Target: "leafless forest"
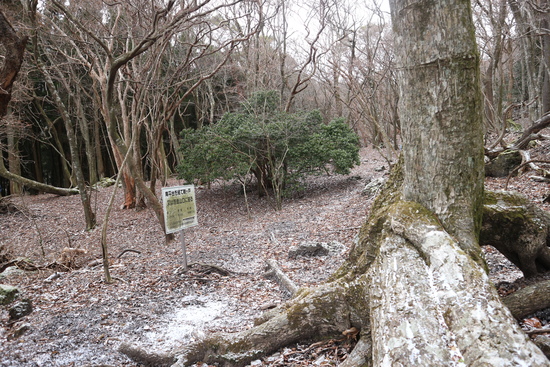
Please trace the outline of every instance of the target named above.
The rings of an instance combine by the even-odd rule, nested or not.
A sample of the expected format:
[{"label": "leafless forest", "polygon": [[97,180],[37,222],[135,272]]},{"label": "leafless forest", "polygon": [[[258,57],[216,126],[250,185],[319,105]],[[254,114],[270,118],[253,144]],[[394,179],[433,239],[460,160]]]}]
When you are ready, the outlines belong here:
[{"label": "leafless forest", "polygon": [[[404,206],[391,200],[417,203],[437,215],[437,221],[413,222],[433,229],[437,223],[474,270],[486,259],[493,287],[465,281],[465,295],[483,303],[484,311],[502,306],[500,299],[527,287],[548,287],[549,254],[545,231],[549,231],[550,165],[547,128],[550,123],[550,3],[545,0],[499,0],[420,2],[419,8],[402,1],[275,0],[229,1],[146,0],[112,1],[6,0],[0,3],[0,283],[18,287],[19,298],[0,309],[0,366],[111,366],[170,365],[184,350],[197,365],[262,365],[269,366],[334,365],[353,366],[415,354],[385,347],[389,342],[406,336],[392,334],[411,321],[382,311],[388,293],[399,303],[400,289],[420,289],[432,275],[431,259],[421,266],[412,265],[409,246],[426,258],[424,232],[404,226]],[[240,111],[249,97],[268,90],[276,95],[278,116],[317,110],[326,124],[341,117],[360,139],[360,164],[347,175],[311,175],[278,203],[272,186],[261,195],[252,175],[185,182],[177,175],[188,158],[182,152],[182,133],[214,127],[228,114]],[[538,349],[518,335],[518,324],[548,357],[548,305],[526,315],[480,317],[478,330],[454,330],[452,301],[428,302],[436,313],[435,339],[443,339],[444,365],[467,366],[493,358],[509,359],[505,354],[517,347],[523,359],[535,358],[542,367],[547,362]],[[489,235],[495,246],[483,246],[483,260],[477,255],[484,181],[486,190],[515,190],[535,204],[487,204],[532,212],[539,229],[527,225],[507,255],[521,270],[506,259],[499,233]],[[166,236],[160,188],[191,183],[196,184],[199,226],[183,231],[191,269],[183,271],[180,239]],[[326,305],[348,305],[331,313],[333,324],[311,311],[290,326],[277,324],[303,302],[313,306],[318,300],[305,289],[297,296],[265,267],[271,259],[296,287],[313,287],[346,298]],[[469,205],[464,226],[448,221],[440,203],[454,205],[455,197]],[[267,344],[257,357],[236,349],[221,332],[237,332],[235,339]],[[390,180],[377,206],[374,201],[380,187],[365,192],[365,185],[386,181],[404,154],[404,178]],[[526,237],[541,242],[529,265],[522,262],[520,244]],[[255,334],[254,320],[272,308],[267,324],[271,339]],[[405,275],[414,281],[377,282],[373,272],[391,277],[428,269],[428,275]],[[465,195],[458,183],[436,190],[439,179],[451,176],[475,187]],[[399,263],[385,246],[397,240],[404,271],[392,272],[390,263]],[[349,294],[334,289],[351,285],[363,289],[360,308]],[[429,337],[419,329],[413,349],[429,353]],[[411,189],[411,176],[433,167],[433,176]],[[291,255],[299,245],[322,246],[324,253]],[[423,137],[421,124],[434,116],[439,130]],[[481,342],[479,360],[467,340],[487,340],[488,348]],[[421,185],[428,193],[426,202],[413,195]],[[413,154],[423,157],[437,151],[421,168]],[[435,141],[430,139],[457,132],[465,134]],[[285,160],[272,174],[287,173]],[[416,304],[409,313],[433,310]],[[513,224],[519,228],[533,218],[523,218]],[[528,302],[546,305],[546,296]],[[293,343],[279,348],[278,337]],[[465,128],[480,123],[469,136]],[[506,325],[497,333],[491,323]],[[422,62],[433,52],[436,61]],[[242,360],[223,359],[235,353]],[[454,10],[466,16],[452,18]],[[419,104],[413,98],[427,96]]]}]

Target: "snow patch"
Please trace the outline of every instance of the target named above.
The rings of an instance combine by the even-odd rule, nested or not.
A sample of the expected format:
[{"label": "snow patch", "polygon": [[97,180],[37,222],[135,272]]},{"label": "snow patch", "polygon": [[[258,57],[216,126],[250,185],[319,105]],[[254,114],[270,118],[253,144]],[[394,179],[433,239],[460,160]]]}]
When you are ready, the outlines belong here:
[{"label": "snow patch", "polygon": [[176,346],[184,342],[194,341],[202,337],[206,328],[216,321],[221,322],[224,317],[232,317],[229,315],[224,315],[224,311],[228,309],[228,304],[220,301],[209,301],[200,305],[193,305],[178,309],[174,313],[167,315],[166,320],[167,325],[160,325],[157,330],[146,332],[145,336],[149,343],[155,344],[160,343],[165,348]]}]

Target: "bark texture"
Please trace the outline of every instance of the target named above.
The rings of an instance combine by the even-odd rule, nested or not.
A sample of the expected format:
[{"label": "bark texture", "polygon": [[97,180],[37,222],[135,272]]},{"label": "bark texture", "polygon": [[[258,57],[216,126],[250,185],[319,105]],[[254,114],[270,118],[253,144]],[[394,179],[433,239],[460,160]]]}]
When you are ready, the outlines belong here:
[{"label": "bark texture", "polygon": [[519,319],[540,310],[550,307],[550,280],[549,280],[531,285],[521,289],[503,298],[503,301],[515,317]]},{"label": "bark texture", "polygon": [[28,37],[24,36],[23,37],[19,36],[6,18],[3,12],[0,11],[0,43],[5,47],[5,55],[3,61],[3,65],[0,71],[0,118],[3,118],[7,114],[8,106],[12,96],[12,88],[23,61],[23,57]]},{"label": "bark texture", "polygon": [[486,192],[483,214],[483,224],[480,236],[480,243],[484,245],[491,245],[496,248],[522,271],[527,278],[550,270],[550,223],[550,215],[532,203],[525,197],[517,193],[502,191],[504,192]]},{"label": "bark texture", "polygon": [[483,190],[483,145],[481,125],[481,96],[479,90],[478,63],[469,0],[394,0],[390,2],[397,37],[400,77],[400,118],[403,123],[404,159],[396,168],[371,209],[370,217],[361,230],[359,242],[351,249],[349,258],[327,283],[316,288],[300,290],[293,300],[269,313],[253,328],[234,335],[215,334],[179,353],[175,366],[184,366],[200,361],[227,366],[240,366],[298,340],[331,336],[352,327],[360,330],[359,344],[350,356],[348,366],[456,366],[550,366],[550,362],[519,328],[508,309],[502,304],[483,267],[478,238],[481,225]]},{"label": "bark texture", "polygon": [[404,199],[420,203],[436,214],[449,233],[460,239],[461,247],[475,257],[480,258],[479,249],[475,235],[479,230],[481,218],[480,210],[483,192],[484,169],[481,96],[479,77],[479,60],[469,2],[452,0],[438,1],[394,0],[390,2],[392,9],[392,17],[396,38],[397,59],[400,83],[399,113],[403,137],[404,173]]},{"label": "bark texture", "polygon": [[[396,340],[400,342],[403,350],[402,357],[408,356],[408,365],[443,366],[453,359],[445,354],[454,343],[461,358],[469,365],[493,365],[502,366],[527,364],[545,366],[550,364],[546,358],[517,326],[510,312],[502,303],[482,267],[463,251],[459,247],[459,243],[442,228],[438,220],[432,213],[415,202],[400,202],[392,209],[389,220],[393,231],[399,234],[417,250],[416,256],[424,261],[413,267],[405,267],[398,272],[394,269],[393,273],[407,274],[413,271],[426,271],[420,275],[424,283],[420,286],[429,288],[420,292],[409,292],[410,296],[405,296],[401,303],[388,302],[386,308],[399,310],[393,319],[390,315],[390,320],[400,320],[393,330],[402,330]],[[409,345],[425,337],[426,333],[431,335],[427,340],[431,349],[424,352],[418,347]],[[394,292],[404,295],[407,288],[401,286],[408,282],[394,283]],[[421,313],[422,319],[405,309],[407,305],[418,312],[425,312],[425,308],[429,309],[428,315]],[[394,349],[389,349],[380,354],[386,359],[394,353]],[[433,337],[439,342],[440,350],[436,349]],[[407,246],[399,246],[397,251],[404,252]],[[377,334],[373,326],[373,334],[386,336],[386,331]],[[383,359],[379,359],[379,364],[375,360],[374,365],[383,365]],[[387,276],[389,271],[382,271],[380,276]],[[416,354],[421,360],[411,360]],[[390,358],[393,362],[400,359]],[[388,259],[382,255],[379,259]],[[416,329],[410,326],[416,324]],[[408,254],[414,256],[415,252]]]}]

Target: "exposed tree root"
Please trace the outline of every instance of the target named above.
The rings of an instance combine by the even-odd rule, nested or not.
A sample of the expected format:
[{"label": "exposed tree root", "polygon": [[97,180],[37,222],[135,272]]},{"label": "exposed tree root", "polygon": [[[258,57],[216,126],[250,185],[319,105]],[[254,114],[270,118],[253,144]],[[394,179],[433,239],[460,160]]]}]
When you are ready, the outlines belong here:
[{"label": "exposed tree root", "polygon": [[546,280],[526,287],[519,290],[503,298],[503,302],[510,310],[514,316],[519,319],[530,314],[542,309],[550,307],[550,280]]},{"label": "exposed tree root", "polygon": [[[483,267],[461,248],[458,242],[444,230],[436,217],[418,203],[402,201],[400,193],[401,176],[397,168],[371,209],[371,216],[361,231],[359,240],[350,253],[350,257],[326,284],[310,289],[300,289],[295,297],[282,306],[266,312],[257,322],[255,327],[235,334],[214,334],[175,353],[178,361],[173,366],[185,366],[199,361],[222,366],[242,366],[294,342],[335,337],[352,326],[360,330],[358,343],[342,366],[373,366],[401,364],[411,366],[454,366],[459,359],[469,366],[491,365],[508,366],[517,365],[550,366],[550,362],[519,328],[510,312],[500,300]],[[532,221],[537,221],[538,212],[530,210]],[[517,211],[517,206],[502,205],[507,210]],[[520,252],[524,242],[519,242],[515,251]],[[140,361],[139,355],[134,353],[132,357]],[[501,225],[498,219],[490,223]]]},{"label": "exposed tree root", "polygon": [[333,337],[352,326],[361,330],[359,342],[343,366],[379,366],[388,362],[406,365],[448,366],[460,359],[468,365],[491,365],[508,366],[527,361],[530,366],[550,366],[549,362],[514,322],[512,315],[502,303],[482,267],[463,251],[455,240],[444,231],[434,215],[416,203],[398,201],[384,210],[385,224],[379,228],[379,245],[375,259],[364,273],[353,277],[343,276],[319,287],[300,290],[295,298],[279,308],[266,312],[254,328],[235,334],[215,334],[190,346],[179,354],[175,366],[185,366],[197,362],[216,363],[222,366],[241,366],[297,341]]},{"label": "exposed tree root", "polygon": [[[346,292],[342,292],[342,285],[335,282],[311,289],[303,289],[299,291],[296,297],[281,307],[271,311],[253,328],[236,334],[215,334],[190,346],[179,357],[178,362],[173,366],[183,366],[200,361],[208,363],[217,363],[224,366],[241,366],[292,343],[302,340],[317,339],[339,336],[345,330],[350,328],[355,317],[346,300]],[[358,323],[355,327],[362,327]]]},{"label": "exposed tree root", "polygon": [[[407,365],[446,366],[452,359],[449,353],[452,345],[456,343],[456,350],[467,365],[515,365],[514,359],[529,362],[530,366],[549,366],[549,362],[528,339],[516,324],[509,311],[502,303],[483,269],[461,250],[457,241],[446,233],[432,214],[417,203],[402,202],[395,205],[390,215],[391,228],[416,249],[417,255],[404,244],[397,243],[396,251],[409,253],[402,259],[423,260],[418,265],[410,264],[399,271],[394,271],[389,267],[382,267],[372,274],[378,273],[380,277],[397,276],[402,278],[392,282],[401,301],[382,302],[386,309],[402,309],[395,315],[380,314],[384,320],[398,320],[393,327],[386,327],[378,333],[373,323],[373,332],[377,340],[387,337],[387,332],[399,335],[393,340],[389,340],[384,346],[394,344],[399,340],[404,351],[394,359]],[[406,278],[408,274],[413,274],[412,284],[423,282],[428,284],[418,284],[419,290],[406,289],[411,282]],[[395,353],[396,347],[379,354],[384,358]],[[374,365],[382,365],[382,359],[376,359],[377,353],[376,348],[373,352]],[[425,338],[432,344],[410,346]],[[392,257],[381,254],[380,261],[393,261]],[[371,292],[371,308],[374,312],[372,302],[375,298]],[[421,350],[415,360],[414,350]],[[380,280],[372,284],[383,284]],[[432,341],[439,340],[439,346]],[[389,285],[380,288],[388,289]]]},{"label": "exposed tree root", "polygon": [[506,191],[496,192],[486,191],[483,218],[483,224],[480,236],[480,243],[484,245],[492,245],[520,269],[527,278],[550,270],[550,215],[532,203],[521,194]]},{"label": "exposed tree root", "polygon": [[119,352],[126,354],[130,358],[134,360],[139,361],[142,365],[154,367],[167,367],[172,365],[176,361],[174,356],[147,351],[139,347],[125,343],[122,343],[119,348]]}]

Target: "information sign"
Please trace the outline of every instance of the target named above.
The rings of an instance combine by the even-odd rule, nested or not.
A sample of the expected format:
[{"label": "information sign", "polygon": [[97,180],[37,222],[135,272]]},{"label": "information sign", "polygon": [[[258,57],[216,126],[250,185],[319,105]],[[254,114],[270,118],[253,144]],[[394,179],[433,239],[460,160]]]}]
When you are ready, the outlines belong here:
[{"label": "information sign", "polygon": [[166,233],[167,234],[173,233],[198,224],[196,212],[195,194],[194,185],[185,185],[174,187],[162,188],[162,199],[163,203]]}]

